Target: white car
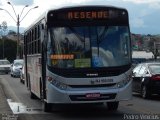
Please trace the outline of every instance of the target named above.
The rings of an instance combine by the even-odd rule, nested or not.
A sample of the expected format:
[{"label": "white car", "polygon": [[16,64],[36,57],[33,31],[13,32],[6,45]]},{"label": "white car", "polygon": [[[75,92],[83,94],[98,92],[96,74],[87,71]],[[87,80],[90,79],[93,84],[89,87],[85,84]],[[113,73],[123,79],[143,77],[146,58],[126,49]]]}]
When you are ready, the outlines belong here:
[{"label": "white car", "polygon": [[10,73],[12,77],[20,77],[20,72],[23,66],[23,61],[24,63],[23,59],[17,59],[15,60],[14,60],[13,64],[11,66],[11,73]]},{"label": "white car", "polygon": [[2,60],[0,60],[0,72],[8,74],[10,71],[10,62],[8,60],[4,59]]}]

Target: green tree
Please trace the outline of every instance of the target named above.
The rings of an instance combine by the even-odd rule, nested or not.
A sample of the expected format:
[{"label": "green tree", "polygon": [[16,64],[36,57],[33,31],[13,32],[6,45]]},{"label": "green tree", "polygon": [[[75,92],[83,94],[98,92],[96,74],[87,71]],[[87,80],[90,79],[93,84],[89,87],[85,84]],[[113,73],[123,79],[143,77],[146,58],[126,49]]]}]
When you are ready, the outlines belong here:
[{"label": "green tree", "polygon": [[[8,39],[5,37],[3,37],[5,44],[4,45],[4,58],[8,59],[11,63],[14,59],[16,59],[16,45],[17,45],[15,41]],[[0,59],[3,59],[3,48],[2,50],[3,46],[3,41],[1,38],[0,40]]]}]

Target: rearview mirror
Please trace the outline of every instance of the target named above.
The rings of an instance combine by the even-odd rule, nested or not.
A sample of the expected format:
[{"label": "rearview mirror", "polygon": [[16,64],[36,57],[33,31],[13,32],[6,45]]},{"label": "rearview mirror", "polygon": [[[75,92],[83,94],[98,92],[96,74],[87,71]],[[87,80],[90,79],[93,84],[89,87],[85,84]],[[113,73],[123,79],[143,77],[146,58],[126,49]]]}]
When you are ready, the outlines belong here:
[{"label": "rearview mirror", "polygon": [[132,77],[135,77],[136,73],[137,72],[133,72],[132,75]]},{"label": "rearview mirror", "polygon": [[148,73],[146,73],[145,77],[150,77],[152,76]]}]

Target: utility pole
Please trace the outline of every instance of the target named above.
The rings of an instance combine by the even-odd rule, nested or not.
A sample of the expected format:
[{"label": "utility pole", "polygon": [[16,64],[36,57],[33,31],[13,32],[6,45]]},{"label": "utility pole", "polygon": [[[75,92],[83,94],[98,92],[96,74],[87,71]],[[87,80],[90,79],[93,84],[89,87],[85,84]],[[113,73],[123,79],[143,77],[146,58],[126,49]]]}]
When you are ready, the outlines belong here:
[{"label": "utility pole", "polygon": [[17,20],[17,58],[20,58],[19,49],[19,42],[20,44],[19,36],[20,38],[19,32],[19,28],[20,24],[19,19],[19,15],[18,13]]},{"label": "utility pole", "polygon": [[5,35],[7,28],[7,22],[5,21],[3,21],[2,24],[1,28],[2,26],[2,35],[3,47],[3,53],[2,51],[3,55],[3,60],[5,57],[5,44],[3,36],[5,36]]}]

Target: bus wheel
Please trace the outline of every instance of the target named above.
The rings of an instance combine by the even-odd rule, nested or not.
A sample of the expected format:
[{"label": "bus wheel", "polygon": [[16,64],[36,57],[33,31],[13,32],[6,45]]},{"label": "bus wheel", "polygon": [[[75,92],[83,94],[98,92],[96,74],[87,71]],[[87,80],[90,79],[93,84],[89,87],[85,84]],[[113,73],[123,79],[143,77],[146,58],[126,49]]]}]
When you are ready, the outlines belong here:
[{"label": "bus wheel", "polygon": [[43,104],[43,108],[44,112],[51,112],[52,108],[52,104],[48,103],[44,101]]},{"label": "bus wheel", "polygon": [[120,102],[107,102],[108,110],[112,110],[116,111],[118,109],[119,103]]}]

